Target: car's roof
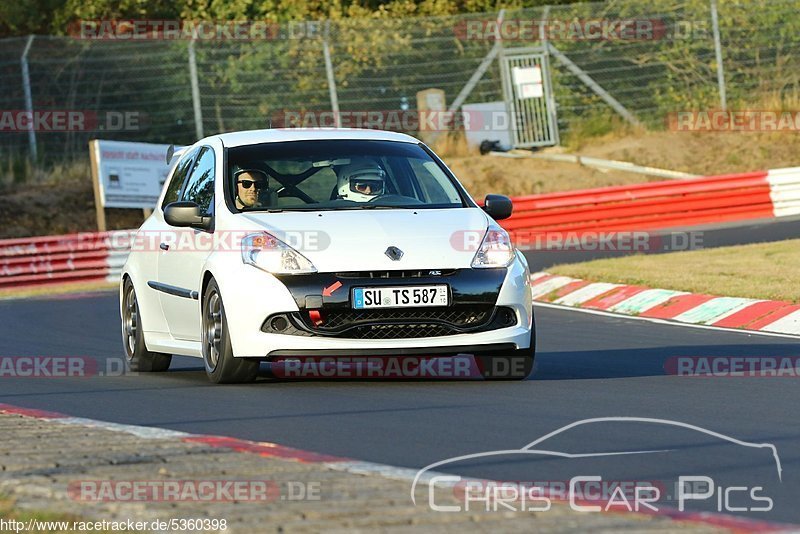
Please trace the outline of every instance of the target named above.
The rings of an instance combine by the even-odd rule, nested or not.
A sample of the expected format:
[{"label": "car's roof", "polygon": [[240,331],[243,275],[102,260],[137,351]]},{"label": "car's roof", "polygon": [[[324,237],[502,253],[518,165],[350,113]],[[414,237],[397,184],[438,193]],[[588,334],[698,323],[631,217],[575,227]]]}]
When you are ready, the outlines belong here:
[{"label": "car's roof", "polygon": [[367,129],[333,128],[329,129],[313,128],[289,128],[285,129],[269,129],[242,131],[219,134],[211,137],[219,138],[226,147],[235,147],[254,144],[289,141],[318,140],[375,140],[394,141],[410,143],[420,143],[417,139],[405,134],[381,130]]}]

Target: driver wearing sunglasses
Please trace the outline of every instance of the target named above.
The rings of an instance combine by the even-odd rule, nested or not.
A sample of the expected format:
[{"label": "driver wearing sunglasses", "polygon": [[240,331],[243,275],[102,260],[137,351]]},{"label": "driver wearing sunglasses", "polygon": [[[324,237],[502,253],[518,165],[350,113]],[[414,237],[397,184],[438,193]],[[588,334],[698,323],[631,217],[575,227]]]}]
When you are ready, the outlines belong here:
[{"label": "driver wearing sunglasses", "polygon": [[263,171],[256,169],[243,169],[235,172],[234,177],[236,188],[236,193],[235,202],[237,209],[251,208],[259,206],[259,191],[268,187],[268,177]]}]

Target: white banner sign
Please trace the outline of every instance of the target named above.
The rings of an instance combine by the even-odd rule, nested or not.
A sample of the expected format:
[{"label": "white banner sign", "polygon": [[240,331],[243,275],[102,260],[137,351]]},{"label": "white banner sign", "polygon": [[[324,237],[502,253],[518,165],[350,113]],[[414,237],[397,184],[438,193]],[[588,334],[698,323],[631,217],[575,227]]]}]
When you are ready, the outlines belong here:
[{"label": "white banner sign", "polygon": [[513,67],[512,72],[512,78],[515,85],[518,98],[522,99],[533,98],[541,98],[544,94],[543,87],[542,72],[539,66],[525,68],[519,67]]},{"label": "white banner sign", "polygon": [[92,158],[99,184],[100,201],[102,206],[108,208],[132,208],[151,209],[155,207],[170,168],[166,161],[166,155],[169,145],[145,143],[96,140],[92,142],[91,148],[94,152]]}]

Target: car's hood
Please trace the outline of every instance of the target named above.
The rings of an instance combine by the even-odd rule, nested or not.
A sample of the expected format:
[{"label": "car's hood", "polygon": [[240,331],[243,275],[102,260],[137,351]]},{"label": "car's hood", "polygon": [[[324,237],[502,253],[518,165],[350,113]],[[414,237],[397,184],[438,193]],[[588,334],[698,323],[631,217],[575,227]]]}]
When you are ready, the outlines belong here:
[{"label": "car's hood", "polygon": [[[309,212],[251,213],[243,215],[246,219],[290,244],[310,260],[320,272],[388,270],[444,269],[469,267],[488,226],[489,217],[479,208],[459,208],[455,209],[430,209],[352,210]],[[392,260],[385,252],[392,246],[401,250],[403,254],[399,260]]]}]

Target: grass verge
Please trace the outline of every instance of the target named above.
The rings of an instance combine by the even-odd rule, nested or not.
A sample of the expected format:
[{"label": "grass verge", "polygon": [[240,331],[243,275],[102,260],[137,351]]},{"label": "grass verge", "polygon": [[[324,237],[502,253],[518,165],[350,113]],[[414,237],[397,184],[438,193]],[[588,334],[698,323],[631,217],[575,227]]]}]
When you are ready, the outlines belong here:
[{"label": "grass verge", "polygon": [[550,273],[569,276],[588,280],[628,284],[724,296],[800,302],[800,270],[796,267],[800,262],[800,238],[770,243],[764,243],[652,255],[639,255],[617,258],[597,260],[581,263],[556,265],[546,270]]},{"label": "grass verge", "polygon": [[[15,521],[23,525],[18,525],[19,531],[41,532],[51,534],[67,533],[71,534],[79,531],[73,529],[74,523],[84,521],[85,520],[76,515],[42,510],[30,510],[17,508],[15,500],[5,495],[0,495],[0,519],[7,521]],[[33,526],[33,529],[28,530],[27,526]]]}]

